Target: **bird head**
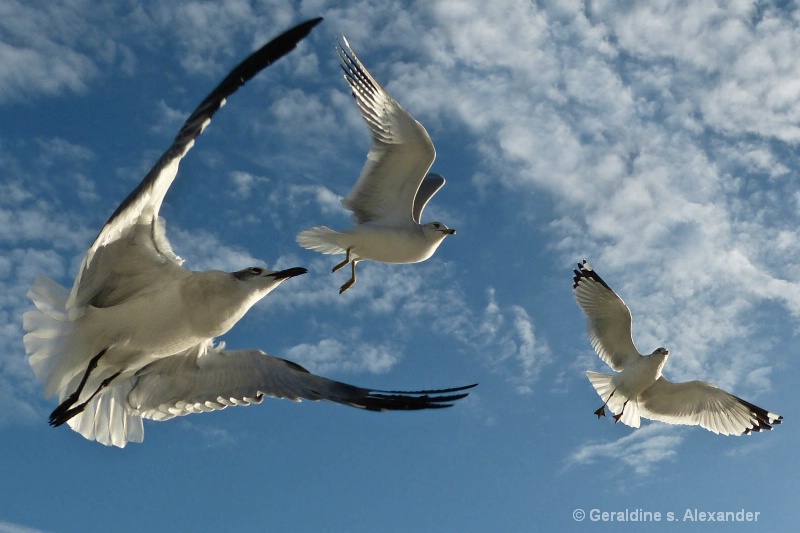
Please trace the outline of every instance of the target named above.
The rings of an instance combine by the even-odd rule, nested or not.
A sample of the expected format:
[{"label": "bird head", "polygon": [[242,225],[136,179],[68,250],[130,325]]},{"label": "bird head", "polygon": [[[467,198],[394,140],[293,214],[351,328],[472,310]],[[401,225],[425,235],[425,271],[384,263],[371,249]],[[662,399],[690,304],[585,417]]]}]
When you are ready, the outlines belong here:
[{"label": "bird head", "polygon": [[279,271],[275,271],[260,267],[250,267],[230,274],[238,281],[249,285],[254,285],[259,288],[258,292],[260,297],[265,296],[280,284],[287,279],[304,274],[308,272],[306,268],[299,267],[295,267]]},{"label": "bird head", "polygon": [[423,233],[427,235],[431,235],[442,239],[448,235],[452,235],[456,234],[456,230],[447,227],[444,223],[438,222],[430,222],[422,225]]},{"label": "bird head", "polygon": [[651,355],[663,357],[666,361],[666,359],[669,355],[669,351],[665,348],[663,347],[658,347]]}]

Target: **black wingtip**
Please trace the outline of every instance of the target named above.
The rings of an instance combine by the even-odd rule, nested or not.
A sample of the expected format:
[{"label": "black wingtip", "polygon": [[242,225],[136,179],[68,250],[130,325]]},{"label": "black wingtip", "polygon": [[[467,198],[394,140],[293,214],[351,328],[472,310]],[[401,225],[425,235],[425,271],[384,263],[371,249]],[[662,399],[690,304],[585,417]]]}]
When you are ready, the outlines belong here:
[{"label": "black wingtip", "polygon": [[372,391],[364,397],[355,402],[357,406],[373,411],[405,411],[429,409],[438,409],[452,407],[454,402],[466,397],[470,394],[463,391],[476,387],[477,383],[470,385],[445,389],[410,391]]},{"label": "black wingtip", "polygon": [[594,271],[589,263],[585,259],[581,262],[577,263],[578,269],[572,271],[574,272],[573,283],[573,289],[577,289],[579,282],[583,279],[591,279],[599,283],[609,290],[613,291],[607,283]]},{"label": "black wingtip", "polygon": [[[746,428],[742,434],[747,435],[756,432],[772,430],[774,425],[782,424],[783,416],[772,413],[766,410],[738,397],[734,396],[734,398],[749,409],[751,414],[755,419],[753,422],[753,427]],[[770,417],[771,414],[776,416],[776,418]]]},{"label": "black wingtip", "polygon": [[258,73],[294,49],[324,18],[318,17],[306,21],[286,31],[273,39],[251,54],[231,71],[201,102],[184,123],[170,148],[159,160],[142,181],[117,208],[108,220],[107,225],[111,222],[140,196],[157,178],[165,165],[173,160],[182,158],[185,154],[188,144],[199,136],[212,117],[222,106],[224,101]]}]

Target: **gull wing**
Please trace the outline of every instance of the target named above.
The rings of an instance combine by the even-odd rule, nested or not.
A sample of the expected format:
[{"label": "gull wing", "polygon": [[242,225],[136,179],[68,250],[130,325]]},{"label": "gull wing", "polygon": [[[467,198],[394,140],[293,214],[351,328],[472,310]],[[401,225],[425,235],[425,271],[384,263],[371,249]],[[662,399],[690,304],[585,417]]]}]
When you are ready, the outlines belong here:
[{"label": "gull wing", "polygon": [[412,391],[383,391],[363,388],[331,380],[311,373],[301,366],[290,361],[271,356],[259,350],[243,350],[229,351],[209,346],[202,355],[199,349],[157,361],[142,369],[136,376],[136,383],[128,396],[128,404],[146,418],[164,420],[177,416],[223,409],[228,406],[260,403],[265,396],[299,401],[303,399],[315,401],[324,400],[374,411],[397,410],[415,410],[450,407],[453,402],[467,396],[463,391],[475,385],[438,390]]},{"label": "gull wing", "polygon": [[731,435],[738,435],[772,429],[772,425],[781,423],[783,417],[763,409],[739,398],[707,382],[696,381],[673,383],[662,376],[651,386],[639,395],[638,406],[643,417],[671,424],[698,425],[716,434]]},{"label": "gull wing", "polygon": [[185,122],[171,145],[141,182],[119,206],[106,223],[85,256],[74,284],[67,306],[72,312],[83,307],[95,297],[97,290],[105,284],[105,276],[109,261],[103,261],[98,258],[110,244],[129,236],[136,225],[144,225],[149,230],[154,262],[180,264],[180,260],[172,251],[161,224],[157,223],[159,210],[165,195],[177,173],[180,161],[192,147],[195,140],[210,122],[213,115],[224,105],[226,98],[259,72],[293,49],[322,19],[317,18],[305,22],[283,33],[252,54],[241,63],[202,101]]},{"label": "gull wing", "polygon": [[587,330],[593,347],[601,358],[615,371],[622,371],[629,362],[641,357],[632,340],[632,317],[629,309],[623,301],[592,268],[585,260],[578,264],[579,270],[574,270],[573,294],[578,304],[587,318]]},{"label": "gull wing", "polygon": [[416,223],[420,223],[421,217],[421,213],[429,201],[445,183],[445,179],[441,175],[434,173],[429,173],[422,182],[416,194],[414,202],[412,217]]},{"label": "gull wing", "polygon": [[435,149],[425,128],[395,101],[374,79],[358,59],[344,37],[338,48],[346,81],[371,132],[371,145],[366,162],[356,184],[342,203],[344,207],[352,211],[357,223],[380,221],[394,226],[408,223],[413,211],[418,190],[422,181],[435,158]]}]

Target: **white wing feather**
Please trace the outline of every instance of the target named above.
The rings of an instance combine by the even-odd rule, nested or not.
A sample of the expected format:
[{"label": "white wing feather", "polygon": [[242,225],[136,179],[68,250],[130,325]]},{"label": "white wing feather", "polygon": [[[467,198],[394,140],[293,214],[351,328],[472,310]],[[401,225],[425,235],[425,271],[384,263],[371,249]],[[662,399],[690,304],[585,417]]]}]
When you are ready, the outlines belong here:
[{"label": "white wing feather", "polygon": [[410,223],[416,195],[422,181],[435,158],[435,149],[425,128],[406,111],[375,81],[350,48],[345,38],[339,50],[345,76],[358,106],[370,129],[372,142],[366,162],[356,184],[341,204],[353,212],[357,223],[379,220],[394,225]]},{"label": "white wing feather", "polygon": [[96,290],[104,285],[107,274],[105,263],[100,257],[111,243],[129,237],[134,227],[141,224],[149,229],[152,249],[157,253],[152,257],[155,262],[170,262],[180,265],[181,261],[172,251],[162,226],[157,223],[159,210],[165,196],[176,176],[180,162],[194,144],[195,140],[209,124],[214,114],[225,104],[226,98],[259,72],[293,49],[322,19],[316,18],[301,24],[285,32],[256,51],[231,71],[228,75],[198,106],[184,123],[173,142],[139,184],[119,206],[106,223],[84,257],[67,304],[71,320],[80,315],[84,306],[96,296]]},{"label": "white wing feather", "polygon": [[619,372],[631,361],[641,357],[632,339],[632,317],[629,309],[622,300],[591,267],[587,262],[578,263],[579,269],[575,271],[573,290],[575,299],[587,318],[587,328],[591,343],[598,354],[612,369]]},{"label": "white wing feather", "polygon": [[741,399],[709,383],[698,381],[673,383],[661,376],[654,384],[639,395],[639,403],[640,415],[646,418],[672,424],[698,425],[717,434],[730,435],[738,435],[772,429],[772,425],[781,423],[782,416],[767,411]]},{"label": "white wing feather", "polygon": [[271,356],[259,350],[243,350],[229,351],[216,347],[206,346],[206,350],[197,349],[183,354],[160,360],[142,369],[136,376],[136,383],[128,397],[129,406],[146,418],[165,420],[176,416],[222,409],[228,406],[260,403],[265,396],[299,401],[303,399],[314,401],[324,400],[377,411],[388,410],[413,410],[451,406],[451,402],[467,395],[461,391],[470,387],[425,391],[381,391],[363,388],[331,380],[311,373],[296,363]]}]

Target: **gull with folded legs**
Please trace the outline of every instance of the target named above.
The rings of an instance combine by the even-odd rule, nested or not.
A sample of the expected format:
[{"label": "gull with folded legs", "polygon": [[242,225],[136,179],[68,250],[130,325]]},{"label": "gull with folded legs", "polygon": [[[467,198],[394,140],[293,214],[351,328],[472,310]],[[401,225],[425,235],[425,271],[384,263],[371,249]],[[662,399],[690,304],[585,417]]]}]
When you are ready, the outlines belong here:
[{"label": "gull with folded legs", "polygon": [[180,415],[260,402],[265,395],[292,399],[327,400],[371,410],[405,410],[444,407],[465,396],[464,388],[411,392],[378,391],[352,386],[313,375],[297,364],[265,354],[259,350],[226,350],[212,341],[229,330],[258,302],[284,281],[307,272],[298,267],[275,271],[255,266],[235,272],[185,270],[170,246],[159,210],[183,158],[228,96],[267,66],[289,52],[323,19],[317,18],[301,24],[280,35],[249,56],[220,83],[187,119],[170,147],[108,220],[84,257],[71,291],[40,275],[28,293],[38,310],[26,312],[23,318],[25,348],[36,377],[44,382],[46,396],[57,395],[60,403],[50,416],[50,423],[56,427],[65,423],[88,439],[120,447],[143,440],[143,417],[162,421]]},{"label": "gull with folded legs", "polygon": [[601,358],[618,374],[610,375],[587,370],[587,376],[604,403],[595,413],[599,418],[605,415],[606,405],[614,414],[614,419],[638,429],[641,417],[673,424],[698,425],[716,434],[738,435],[772,429],[773,425],[780,424],[783,417],[752,404],[706,382],[694,381],[676,383],[668,380],[661,374],[670,352],[661,346],[648,355],[640,354],[632,341],[632,318],[629,308],[587,262],[583,261],[574,272],[573,292],[577,302],[587,319],[587,328],[592,346]]}]

